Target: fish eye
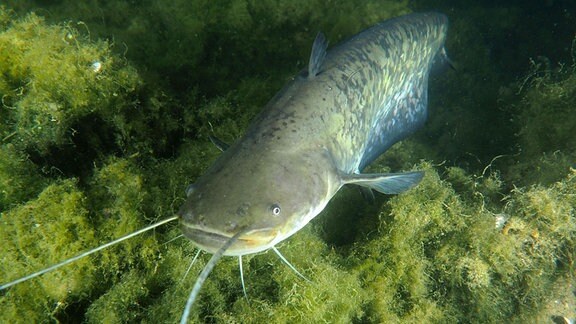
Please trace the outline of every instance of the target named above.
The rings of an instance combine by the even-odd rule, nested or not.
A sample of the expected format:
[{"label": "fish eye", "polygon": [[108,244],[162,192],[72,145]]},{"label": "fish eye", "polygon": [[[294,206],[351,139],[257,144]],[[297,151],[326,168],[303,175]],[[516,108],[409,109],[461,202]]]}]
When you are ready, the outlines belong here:
[{"label": "fish eye", "polygon": [[272,206],[271,204],[270,211],[271,211],[273,216],[277,216],[280,215],[281,209],[279,205],[277,204],[273,204]]}]

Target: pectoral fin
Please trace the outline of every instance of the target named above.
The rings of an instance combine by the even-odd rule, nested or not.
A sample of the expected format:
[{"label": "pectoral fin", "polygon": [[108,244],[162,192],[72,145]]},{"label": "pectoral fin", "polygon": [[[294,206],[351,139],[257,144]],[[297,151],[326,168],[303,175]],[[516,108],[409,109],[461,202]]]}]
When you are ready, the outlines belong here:
[{"label": "pectoral fin", "polygon": [[374,174],[351,174],[343,175],[342,178],[345,184],[354,184],[373,189],[384,194],[399,194],[417,185],[422,179],[425,173],[421,171],[414,171],[416,172],[396,173]]}]

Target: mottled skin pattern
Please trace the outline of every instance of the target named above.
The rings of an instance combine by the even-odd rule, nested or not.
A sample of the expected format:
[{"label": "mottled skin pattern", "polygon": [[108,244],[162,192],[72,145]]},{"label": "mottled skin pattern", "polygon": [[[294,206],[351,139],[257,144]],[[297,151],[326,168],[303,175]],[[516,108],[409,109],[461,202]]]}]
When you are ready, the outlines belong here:
[{"label": "mottled skin pattern", "polygon": [[370,28],[330,50],[318,69],[317,75],[308,76],[308,69],[304,70],[279,92],[255,119],[243,137],[222,154],[214,164],[191,188],[186,202],[179,211],[184,234],[201,248],[213,254],[238,231],[246,231],[224,254],[229,255],[241,255],[266,250],[298,231],[322,210],[331,198],[345,182],[342,176],[359,172],[393,144],[410,134],[424,122],[426,115],[427,87],[429,71],[435,58],[443,55],[443,46],[447,29],[447,19],[443,14],[426,13],[408,15],[389,20]]}]

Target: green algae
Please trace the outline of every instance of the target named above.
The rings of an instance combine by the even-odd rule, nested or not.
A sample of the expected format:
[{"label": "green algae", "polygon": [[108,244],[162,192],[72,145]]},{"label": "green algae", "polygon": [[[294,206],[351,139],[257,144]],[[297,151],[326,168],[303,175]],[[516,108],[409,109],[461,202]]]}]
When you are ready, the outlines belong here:
[{"label": "green algae", "polygon": [[508,170],[507,177],[519,184],[527,184],[536,183],[551,184],[561,178],[569,168],[574,168],[574,163],[576,135],[573,131],[576,126],[576,121],[573,117],[573,108],[576,104],[576,41],[572,41],[572,48],[573,55],[571,64],[560,64],[556,67],[550,66],[550,62],[544,58],[540,58],[540,62],[532,61],[530,73],[518,82],[521,98],[520,102],[511,103],[505,108],[516,113],[515,121],[518,130],[517,135],[520,148],[519,157],[515,158],[515,165]]},{"label": "green algae", "polygon": [[[202,96],[216,97],[235,89],[248,76],[257,76],[274,84],[273,89],[277,89],[300,68],[307,63],[301,58],[308,57],[310,44],[318,30],[325,31],[332,42],[337,42],[357,31],[390,17],[408,13],[408,0],[371,1],[367,2],[306,0],[288,1],[268,0],[198,1],[176,0],[166,3],[162,1],[144,0],[136,7],[130,0],[100,1],[85,1],[63,0],[53,4],[47,3],[38,4],[51,12],[47,18],[57,23],[77,16],[89,26],[92,35],[104,38],[113,38],[117,44],[125,44],[127,58],[138,65],[146,67],[142,72],[147,82],[163,84],[165,93],[184,101],[191,87],[201,88]],[[14,1],[7,2],[25,12],[30,6],[24,6],[20,0]],[[274,94],[274,90],[264,96],[264,102],[256,103],[260,107]]]},{"label": "green algae", "polygon": [[114,124],[115,115],[122,110],[132,106],[125,94],[134,91],[138,84],[138,77],[133,69],[111,54],[109,42],[101,41],[88,42],[88,36],[81,34],[82,25],[69,23],[57,26],[49,26],[43,23],[43,19],[35,14],[31,14],[20,20],[15,20],[0,33],[0,72],[3,76],[0,87],[4,109],[11,110],[6,115],[2,137],[13,136],[12,143],[45,153],[52,145],[61,145],[71,142],[75,132],[76,123],[89,115]]},{"label": "green algae", "polygon": [[[89,223],[85,195],[78,190],[73,179],[47,186],[38,197],[1,215],[2,219],[1,234],[3,238],[1,275],[4,280],[10,280],[23,273],[29,273],[46,265],[53,264],[78,253],[87,245],[98,244],[94,239],[94,232]],[[50,273],[36,280],[19,285],[10,290],[1,300],[3,318],[23,319],[39,322],[52,318],[52,314],[58,311],[58,307],[64,306],[69,298],[77,298],[89,291],[91,286],[96,284],[96,279],[91,270],[91,261],[87,259],[73,264],[62,271]]]},{"label": "green algae", "polygon": [[[351,189],[339,194],[321,216],[278,248],[311,282],[300,279],[270,252],[244,257],[244,268],[249,300],[244,300],[235,257],[221,260],[203,288],[190,320],[194,322],[307,322],[311,319],[328,322],[483,322],[549,320],[544,305],[574,277],[576,172],[569,168],[574,159],[569,113],[575,72],[569,69],[563,78],[548,78],[525,85],[521,96],[512,98],[519,136],[514,139],[524,150],[508,165],[486,162],[486,169],[472,170],[417,161],[421,157],[433,158],[425,144],[407,141],[392,149],[370,169],[375,172],[413,168],[427,171],[421,185],[403,195],[378,199],[372,207]],[[240,136],[250,118],[274,91],[278,81],[257,77],[210,86],[217,90],[240,84],[234,91],[201,101],[202,89],[186,94],[198,103],[187,112],[170,114],[181,99],[172,96],[169,88],[142,93],[136,71],[110,51],[110,43],[90,39],[76,23],[49,25],[35,14],[19,20],[8,20],[6,11],[0,11],[3,35],[16,32],[18,26],[52,40],[71,31],[78,43],[72,48],[66,41],[49,48],[66,59],[58,62],[69,65],[73,77],[58,75],[56,85],[44,85],[44,95],[30,90],[19,95],[11,86],[36,75],[27,73],[26,78],[4,77],[6,101],[1,113],[3,138],[0,165],[2,197],[0,235],[6,243],[0,249],[2,283],[172,215],[183,201],[183,189],[202,173],[219,152],[207,142],[200,139],[170,142],[170,133],[176,129],[183,134],[215,134],[230,141]],[[184,238],[161,245],[180,234],[176,226],[167,226],[48,275],[11,288],[0,297],[0,315],[11,322],[31,321],[140,322],[174,322],[179,318],[194,279],[210,256],[203,254],[184,279],[194,249]],[[50,157],[50,148],[64,146],[74,141],[70,130],[78,120],[85,122],[87,112],[111,131],[123,154],[100,148],[95,159],[86,161],[88,171],[69,177],[45,171],[46,166],[28,157],[30,148]],[[207,20],[226,21],[237,29],[231,46],[239,44],[245,32],[258,26],[251,14],[268,17],[260,32],[279,30],[308,19],[315,24],[320,18],[307,16],[314,6],[308,2],[299,7],[262,1],[255,14],[248,10],[248,2],[231,1],[223,12],[216,12]],[[33,100],[57,103],[63,110],[61,123],[41,133],[14,114],[15,108],[29,107],[20,102],[26,94]],[[86,47],[117,64],[106,66],[105,75],[122,80],[121,70],[129,74],[127,83],[112,86],[92,81],[91,61],[81,55]],[[191,66],[200,62],[206,43],[194,37],[193,54],[173,53],[153,67],[173,72],[181,62]],[[326,30],[336,39],[366,26],[361,21],[343,19]],[[299,30],[295,50],[284,57],[306,58],[310,40]],[[202,25],[197,14],[183,26],[202,34],[216,23]],[[370,17],[376,4],[370,3],[359,9],[373,23],[385,16]],[[91,93],[110,94],[111,86],[118,97],[114,102],[94,98]],[[349,3],[339,11],[328,11],[329,21],[352,11]],[[174,145],[173,157],[158,156],[155,148]],[[173,18],[170,43],[184,33]],[[278,38],[264,49],[267,56],[282,44]],[[549,105],[564,119],[558,126],[547,109]],[[185,15],[174,8],[164,10],[164,17]],[[57,89],[69,89],[69,95],[51,97]],[[211,66],[201,73],[226,73]],[[499,216],[508,220],[500,227],[495,226]],[[543,134],[548,127],[557,127],[557,133]],[[535,162],[542,170],[528,175]],[[18,35],[25,44],[37,39]],[[73,56],[85,58],[72,64],[67,60]],[[249,44],[240,45],[237,52],[247,52]],[[407,10],[403,4],[390,14]],[[32,113],[42,115],[46,106]]]},{"label": "green algae", "polygon": [[26,154],[15,148],[14,145],[9,144],[0,146],[0,210],[5,210],[13,205],[31,198],[40,191],[48,183],[42,174],[30,160]]}]

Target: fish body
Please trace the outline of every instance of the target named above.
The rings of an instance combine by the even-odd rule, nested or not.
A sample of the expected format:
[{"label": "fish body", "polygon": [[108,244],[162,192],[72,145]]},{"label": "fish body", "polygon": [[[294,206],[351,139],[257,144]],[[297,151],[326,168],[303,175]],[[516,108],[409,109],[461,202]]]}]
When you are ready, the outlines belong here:
[{"label": "fish body", "polygon": [[447,16],[437,13],[417,13],[391,19],[369,28],[328,51],[326,39],[320,33],[314,42],[308,68],[303,70],[276,95],[253,121],[243,137],[227,149],[207,171],[187,191],[187,200],[178,212],[183,233],[203,250],[214,253],[227,243],[224,255],[244,255],[268,249],[295,233],[321,212],[329,201],[344,184],[355,184],[389,194],[402,192],[417,184],[423,175],[420,171],[396,174],[361,174],[363,169],[392,145],[412,133],[424,123],[427,113],[427,89],[430,70],[435,61],[446,59],[444,45],[448,24]]}]

